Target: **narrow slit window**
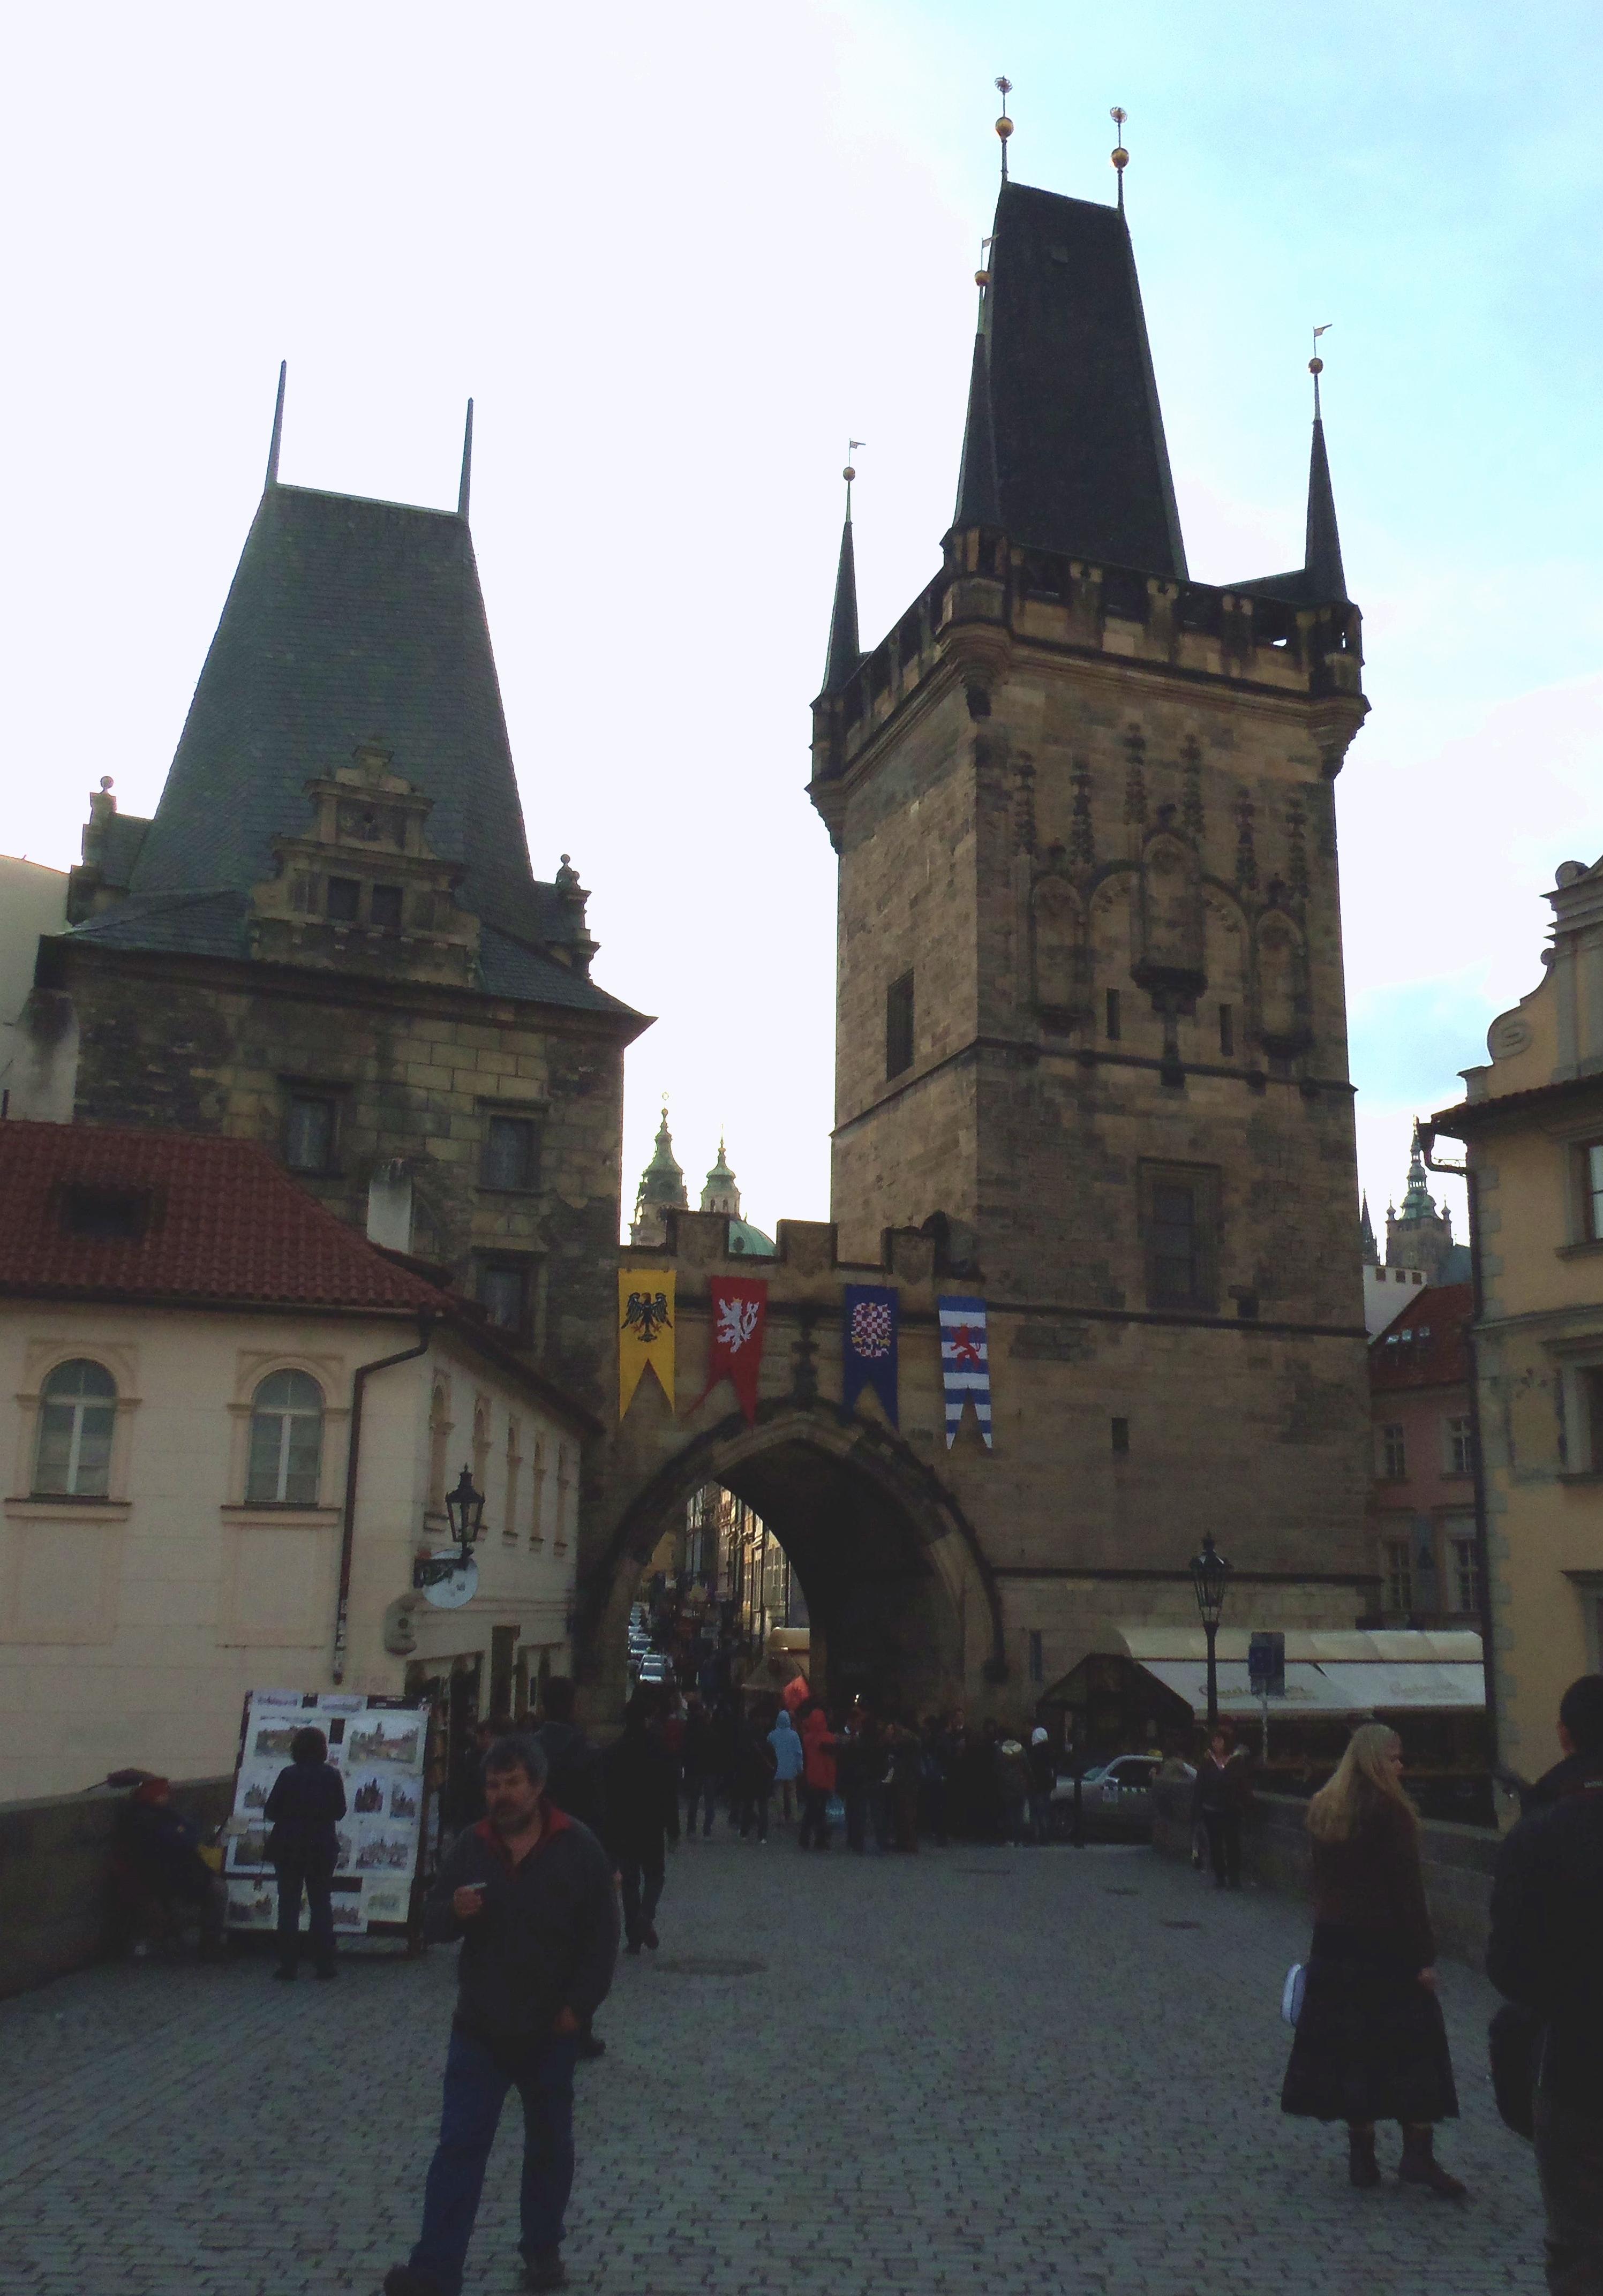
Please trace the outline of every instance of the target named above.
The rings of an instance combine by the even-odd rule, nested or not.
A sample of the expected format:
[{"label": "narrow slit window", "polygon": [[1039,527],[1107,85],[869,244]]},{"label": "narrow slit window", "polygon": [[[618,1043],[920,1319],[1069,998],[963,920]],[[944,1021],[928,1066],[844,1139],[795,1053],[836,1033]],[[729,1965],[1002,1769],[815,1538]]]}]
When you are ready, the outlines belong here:
[{"label": "narrow slit window", "polygon": [[1234,1010],[1230,1004],[1221,1003],[1219,1008],[1219,1045],[1221,1056],[1233,1057],[1235,1046]]},{"label": "narrow slit window", "polygon": [[914,974],[909,971],[892,982],[886,992],[886,1075],[888,1079],[902,1073],[912,1065],[914,1055]]},{"label": "narrow slit window", "polygon": [[1111,988],[1106,991],[1105,1033],[1108,1041],[1119,1041],[1121,1035],[1120,991]]}]

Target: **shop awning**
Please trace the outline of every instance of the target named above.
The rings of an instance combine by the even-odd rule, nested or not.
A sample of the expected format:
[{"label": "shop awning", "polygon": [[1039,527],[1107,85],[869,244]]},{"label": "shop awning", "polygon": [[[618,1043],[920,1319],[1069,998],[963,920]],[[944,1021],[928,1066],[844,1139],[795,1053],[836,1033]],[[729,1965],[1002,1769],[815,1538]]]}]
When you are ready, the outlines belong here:
[{"label": "shop awning", "polygon": [[1484,1678],[1481,1666],[1474,1664],[1406,1663],[1396,1666],[1377,1662],[1367,1664],[1324,1664],[1319,1669],[1348,1710],[1389,1710],[1400,1709],[1477,1710],[1484,1705]]},{"label": "shop awning", "polygon": [[[1270,1698],[1270,1714],[1317,1710],[1337,1715],[1352,1710],[1344,1695],[1327,1679],[1326,1671],[1310,1663],[1287,1662],[1285,1694]],[[1207,1712],[1206,1663],[1180,1660],[1139,1660],[1143,1669],[1186,1702],[1198,1717]],[[1218,1702],[1221,1712],[1243,1715],[1258,1713],[1262,1702],[1250,1686],[1245,1664],[1225,1661],[1218,1666]]]}]

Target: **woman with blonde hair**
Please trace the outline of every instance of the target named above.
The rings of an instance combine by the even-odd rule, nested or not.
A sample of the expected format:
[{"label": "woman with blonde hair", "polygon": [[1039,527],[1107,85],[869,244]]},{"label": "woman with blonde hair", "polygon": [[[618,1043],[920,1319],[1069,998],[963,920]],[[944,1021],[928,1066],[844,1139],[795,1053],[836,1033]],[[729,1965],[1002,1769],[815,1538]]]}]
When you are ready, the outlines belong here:
[{"label": "woman with blonde hair", "polygon": [[1432,2125],[1459,2113],[1443,2018],[1436,1994],[1435,1945],[1423,1886],[1416,1813],[1401,1784],[1403,1763],[1400,1740],[1390,1727],[1371,1721],[1355,1729],[1335,1775],[1311,1800],[1307,1820],[1312,1851],[1314,1927],[1303,2003],[1283,2090],[1282,2111],[1294,2115],[1348,2123],[1350,2181],[1361,2188],[1381,2181],[1375,2149],[1375,2122],[1396,2119],[1402,2129],[1400,2181],[1418,2184],[1443,2198],[1463,2198],[1467,2188],[1435,2162]]}]

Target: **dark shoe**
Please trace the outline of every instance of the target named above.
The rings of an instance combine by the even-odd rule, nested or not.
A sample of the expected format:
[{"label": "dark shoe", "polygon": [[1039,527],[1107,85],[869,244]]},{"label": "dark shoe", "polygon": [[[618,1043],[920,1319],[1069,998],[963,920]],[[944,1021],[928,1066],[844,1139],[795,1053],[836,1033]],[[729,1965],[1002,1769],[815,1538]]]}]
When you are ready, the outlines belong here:
[{"label": "dark shoe", "polygon": [[637,1957],[642,1950],[641,1939],[631,1939],[627,1941],[625,1949],[628,1956],[631,1957]]},{"label": "dark shoe", "polygon": [[642,1941],[647,1948],[654,1952],[659,1948],[659,1938],[654,1925],[648,1923],[644,1927]]},{"label": "dark shoe", "polygon": [[292,1981],[296,1978],[297,1971],[293,1965],[287,1966],[280,1965],[271,1972],[274,1979],[279,1981]]},{"label": "dark shoe", "polygon": [[438,2283],[415,2270],[408,2264],[396,2266],[387,2274],[382,2285],[383,2296],[444,2296]]},{"label": "dark shoe", "polygon": [[1467,2187],[1443,2169],[1434,2157],[1433,2130],[1429,2126],[1422,2128],[1405,2128],[1398,2174],[1400,2182],[1422,2185],[1438,2196],[1447,2199],[1466,2199]]},{"label": "dark shoe", "polygon": [[[602,2057],[606,2052],[606,2044],[604,2038],[588,2032],[580,2037],[577,2054],[580,2060],[594,2060]],[[554,2282],[553,2285],[562,2284]]]},{"label": "dark shoe", "polygon": [[538,2251],[525,2262],[524,2288],[532,2291],[552,2291],[563,2289],[569,2284],[558,2248]]},{"label": "dark shoe", "polygon": [[1350,2183],[1356,2187],[1369,2188],[1377,2185],[1381,2180],[1381,2172],[1377,2160],[1375,2131],[1372,2126],[1362,2128],[1348,2128]]}]

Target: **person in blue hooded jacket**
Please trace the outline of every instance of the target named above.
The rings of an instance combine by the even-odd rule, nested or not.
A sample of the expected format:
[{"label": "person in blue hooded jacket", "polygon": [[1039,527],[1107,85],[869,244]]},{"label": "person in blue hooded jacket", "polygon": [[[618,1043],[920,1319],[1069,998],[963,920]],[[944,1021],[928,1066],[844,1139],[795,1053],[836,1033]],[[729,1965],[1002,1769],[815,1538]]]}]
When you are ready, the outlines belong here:
[{"label": "person in blue hooded jacket", "polygon": [[787,1824],[793,1821],[797,1779],[802,1775],[804,1757],[802,1741],[793,1724],[789,1712],[782,1708],[773,1728],[769,1734],[769,1742],[775,1755],[775,1782],[780,1792],[782,1822]]}]

